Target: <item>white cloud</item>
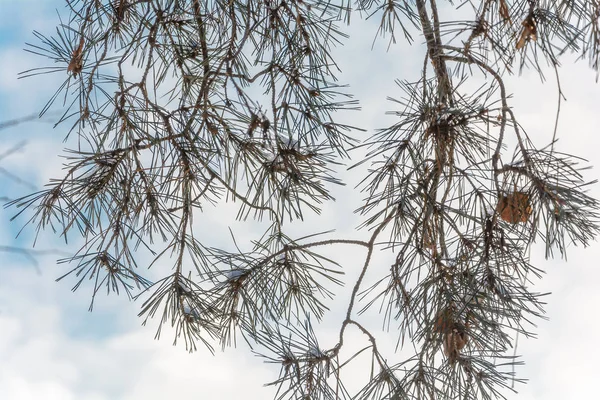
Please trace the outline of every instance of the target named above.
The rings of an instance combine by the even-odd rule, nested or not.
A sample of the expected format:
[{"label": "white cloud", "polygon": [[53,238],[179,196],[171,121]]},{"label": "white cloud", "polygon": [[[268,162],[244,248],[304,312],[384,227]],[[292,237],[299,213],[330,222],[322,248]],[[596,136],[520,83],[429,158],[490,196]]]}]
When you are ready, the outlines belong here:
[{"label": "white cloud", "polygon": [[[12,269],[9,274],[5,267],[0,273],[2,279],[0,303],[0,391],[3,399],[16,400],[40,398],[61,399],[165,399],[175,394],[197,396],[199,392],[219,398],[234,398],[241,386],[250,397],[259,398],[266,393],[262,386],[264,382],[275,379],[272,369],[257,363],[246,351],[229,350],[214,356],[204,349],[192,354],[188,353],[183,346],[173,347],[171,343],[173,337],[168,328],[161,341],[153,341],[154,327],[140,327],[140,320],[135,317],[135,307],[127,303],[105,305],[107,299],[102,299],[97,306],[100,315],[109,308],[116,310],[120,306],[129,317],[120,327],[100,337],[68,333],[69,319],[89,320],[98,316],[86,312],[85,304],[80,301],[85,297],[68,292],[63,285],[53,284],[48,274],[36,275],[26,269]],[[10,282],[13,289],[7,287],[6,282]],[[68,306],[75,299],[75,307]]]}]

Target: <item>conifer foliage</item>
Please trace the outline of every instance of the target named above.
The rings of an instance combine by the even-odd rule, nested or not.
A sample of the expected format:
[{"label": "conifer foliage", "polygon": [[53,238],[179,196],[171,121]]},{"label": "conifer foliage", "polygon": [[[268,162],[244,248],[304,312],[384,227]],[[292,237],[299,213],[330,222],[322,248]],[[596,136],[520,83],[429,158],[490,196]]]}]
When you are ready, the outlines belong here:
[{"label": "conifer foliage", "polygon": [[[69,265],[65,276],[95,297],[102,291],[122,293],[139,300],[141,318],[170,326],[190,350],[234,345],[241,336],[257,353],[280,368],[277,399],[490,399],[504,396],[514,381],[512,351],[516,334],[531,334],[529,322],[543,313],[540,294],[534,292],[528,279],[542,272],[530,263],[528,255],[533,242],[545,243],[547,256],[563,255],[570,244],[587,246],[598,232],[598,202],[588,195],[582,160],[560,151],[555,132],[536,148],[519,121],[503,78],[525,67],[541,72],[545,65],[558,69],[561,54],[575,52],[598,71],[600,50],[599,0],[475,0],[459,3],[436,0],[66,0],[67,9],[54,34],[37,32],[27,50],[47,58],[52,66],[24,71],[23,76],[53,73],[65,79],[42,112],[62,107],[61,123],[70,126],[64,173],[38,192],[11,202],[17,213],[39,232],[48,229],[84,244],[73,256],[59,261]],[[338,81],[339,69],[331,49],[350,44],[351,21],[363,17],[380,20],[379,29],[361,35],[380,35],[391,47],[401,39],[426,48],[420,79],[411,83],[400,78],[390,94],[396,123],[367,133],[339,121],[340,110],[360,110],[348,87]],[[355,195],[361,199],[359,240],[317,230],[294,238],[288,227],[334,200],[330,189],[344,183],[339,172],[346,167],[363,179]],[[198,233],[197,219],[232,202],[237,208],[237,219],[256,226],[254,237],[233,236],[230,247],[218,246]],[[343,304],[344,310],[335,344],[320,344],[317,326],[333,316],[328,310],[332,303]],[[365,257],[353,266],[323,255],[324,248],[362,247]],[[344,378],[345,368],[365,360],[363,389],[352,391]],[[360,332],[366,343],[356,355],[347,356],[349,330]],[[396,337],[403,355],[385,352],[377,344],[383,334]],[[388,331],[377,330],[361,319],[366,311],[378,312]],[[372,258],[385,252],[389,265],[373,270]],[[479,90],[468,89],[473,81],[484,82]],[[365,275],[375,276],[374,284],[365,285]]]}]

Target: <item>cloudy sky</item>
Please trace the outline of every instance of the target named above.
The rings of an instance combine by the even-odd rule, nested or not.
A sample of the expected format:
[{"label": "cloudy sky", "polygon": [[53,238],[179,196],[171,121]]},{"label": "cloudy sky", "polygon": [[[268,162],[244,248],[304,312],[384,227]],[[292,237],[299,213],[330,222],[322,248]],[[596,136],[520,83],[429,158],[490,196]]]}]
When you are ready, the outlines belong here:
[{"label": "cloudy sky", "polygon": [[[142,326],[137,314],[139,305],[113,296],[100,298],[92,313],[88,312],[89,291],[70,292],[73,281],[53,281],[65,272],[65,267],[54,263],[57,255],[39,256],[37,266],[21,254],[8,251],[0,255],[0,399],[15,400],[38,399],[128,399],[199,398],[233,400],[243,395],[248,400],[270,398],[274,391],[262,385],[277,378],[277,369],[252,355],[244,346],[212,355],[205,351],[189,354],[183,346],[173,347],[170,335],[154,341],[155,325]],[[569,398],[597,398],[600,322],[594,316],[600,306],[599,271],[600,245],[595,243],[587,249],[571,248],[567,260],[544,260],[544,246],[533,247],[532,262],[548,272],[537,284],[540,292],[552,291],[547,307],[548,321],[538,321],[538,340],[520,340],[518,350],[527,365],[516,370],[519,375],[529,380],[528,385],[517,385],[518,395],[509,393],[508,398],[555,400]],[[58,20],[56,9],[63,6],[59,0],[0,0],[0,122],[38,112],[55,89],[61,77],[48,76],[18,80],[16,74],[45,62],[23,51],[24,43],[34,41],[32,30],[51,34]],[[399,94],[393,83],[396,78],[414,79],[422,62],[418,41],[413,47],[401,43],[385,52],[387,41],[380,41],[370,50],[376,26],[371,23],[359,23],[351,34],[351,44],[337,52],[342,70],[341,81],[350,83],[364,110],[354,119],[363,127],[370,129],[385,126],[384,112],[392,108],[385,98]],[[26,141],[24,149],[0,160],[0,197],[14,197],[41,186],[51,177],[60,177],[64,127],[53,129],[52,123],[35,121],[0,131],[0,155]],[[595,82],[595,73],[584,64],[567,57],[561,70],[562,87],[568,101],[563,104],[558,149],[588,159],[596,168],[588,172],[587,179],[597,179],[600,166],[600,87]],[[522,76],[507,79],[508,88],[514,95],[512,104],[536,144],[547,144],[552,134],[556,104],[556,84],[551,69],[544,85],[535,73],[525,71]],[[337,204],[326,206],[320,225],[338,227],[341,235],[361,236],[351,231],[360,221],[348,216],[353,207]],[[35,233],[28,229],[16,240],[20,225],[8,223],[12,210],[0,210],[0,246],[31,246]],[[38,239],[37,249],[65,249],[65,244],[47,232]],[[351,264],[356,252],[346,252],[340,262]],[[23,182],[8,178],[5,172],[17,174]],[[600,186],[592,189],[593,196],[600,199]]]}]

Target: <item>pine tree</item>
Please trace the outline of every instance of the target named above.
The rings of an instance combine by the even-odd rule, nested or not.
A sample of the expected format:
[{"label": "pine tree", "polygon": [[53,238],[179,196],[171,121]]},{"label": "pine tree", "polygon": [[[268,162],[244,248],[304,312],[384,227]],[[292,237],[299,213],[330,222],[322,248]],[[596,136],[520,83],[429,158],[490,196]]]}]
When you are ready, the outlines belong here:
[{"label": "pine tree", "polygon": [[[514,381],[512,348],[516,334],[531,334],[528,322],[542,314],[541,294],[533,292],[528,280],[542,271],[529,263],[529,251],[535,239],[545,243],[547,257],[564,254],[569,244],[588,246],[598,232],[598,202],[588,195],[580,158],[558,151],[556,130],[543,147],[536,147],[518,122],[519,112],[512,108],[504,77],[528,67],[542,74],[544,63],[558,72],[560,55],[572,52],[587,60],[597,72],[600,49],[600,1],[483,0],[457,4],[427,0],[402,1],[246,0],[67,0],[68,16],[51,37],[35,31],[38,41],[27,50],[53,60],[53,66],[26,71],[23,76],[53,73],[64,75],[64,82],[41,112],[46,113],[57,99],[64,99],[64,115],[56,122],[70,124],[66,172],[41,191],[11,202],[39,232],[48,227],[62,236],[82,238],[84,244],[67,262],[76,289],[91,282],[92,304],[100,290],[125,294],[140,301],[142,318],[172,326],[188,348],[235,345],[241,336],[260,356],[279,366],[278,399],[472,399],[501,397]],[[399,39],[426,46],[420,80],[399,80],[393,97],[395,124],[367,133],[339,121],[340,112],[360,110],[347,87],[336,80],[340,68],[332,54],[334,46],[350,46],[351,17],[380,18],[379,31],[360,34],[385,36],[391,49]],[[332,187],[343,184],[340,171],[347,167],[361,179],[360,240],[313,228],[301,236],[292,236],[290,225],[320,213],[323,205],[333,202]],[[232,235],[228,246],[205,240],[197,221],[213,209],[237,207],[232,217],[252,226],[255,237]],[[324,254],[327,247],[343,253],[349,246],[365,250],[357,272]],[[346,368],[363,362],[364,388],[352,393],[343,378]],[[338,341],[330,346],[318,342],[317,326],[338,319]],[[366,342],[355,354],[347,355],[349,330],[361,332]],[[385,353],[377,340],[391,334],[398,342],[399,353]],[[361,320],[366,312],[377,312],[388,333]],[[386,254],[387,266],[373,265],[374,254]],[[343,316],[327,312],[332,304],[342,304]],[[142,276],[149,266],[160,278]],[[479,90],[468,89],[471,82],[485,82]],[[365,285],[368,273],[375,283]]]}]

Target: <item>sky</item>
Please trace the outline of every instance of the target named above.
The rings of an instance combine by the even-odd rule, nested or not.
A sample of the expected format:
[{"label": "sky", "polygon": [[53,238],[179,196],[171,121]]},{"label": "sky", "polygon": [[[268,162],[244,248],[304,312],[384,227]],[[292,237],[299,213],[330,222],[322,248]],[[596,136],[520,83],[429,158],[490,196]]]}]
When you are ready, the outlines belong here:
[{"label": "sky", "polygon": [[[92,313],[88,312],[89,290],[71,291],[73,280],[55,281],[67,268],[54,262],[60,255],[39,256],[37,266],[19,253],[0,251],[0,400],[50,399],[82,400],[192,398],[234,400],[242,394],[246,400],[270,399],[275,391],[262,385],[277,379],[278,369],[256,357],[243,345],[212,355],[204,350],[189,354],[182,345],[172,346],[172,337],[167,334],[159,340],[154,339],[156,325],[142,326],[137,314],[140,305],[120,296],[99,297]],[[537,292],[553,292],[547,299],[547,321],[537,320],[538,340],[520,338],[518,349],[526,365],[517,369],[517,375],[530,381],[525,385],[517,385],[518,394],[507,394],[508,399],[547,400],[597,397],[600,322],[594,317],[600,304],[599,271],[600,245],[595,241],[588,249],[570,247],[567,260],[545,260],[543,245],[534,246],[531,253],[532,263],[546,270],[544,278],[536,283]],[[23,51],[24,42],[34,42],[33,30],[51,34],[58,21],[56,9],[63,9],[59,0],[0,0],[0,122],[39,112],[63,77],[47,76],[17,80],[17,74],[45,62]],[[353,117],[362,126],[370,130],[384,126],[391,119],[383,114],[394,107],[385,98],[401,94],[393,83],[396,78],[415,79],[422,62],[420,42],[411,45],[399,43],[386,52],[387,40],[380,40],[371,48],[377,25],[355,19],[350,39],[352,44],[336,50],[342,72],[338,78],[349,83],[364,110]],[[0,131],[0,154],[24,142],[23,149],[0,160],[0,167],[20,177],[23,182],[17,182],[0,173],[0,196],[16,196],[40,187],[52,177],[60,177],[65,126],[54,127],[48,120],[31,122]],[[565,57],[560,71],[562,88],[568,100],[561,105],[558,150],[585,158],[596,167],[587,173],[588,180],[598,178],[600,165],[599,113],[600,91],[595,74],[584,62],[575,62],[573,57]],[[545,83],[531,70],[506,79],[508,90],[513,94],[512,103],[522,123],[536,144],[543,145],[551,139],[557,100],[556,84],[552,70],[547,70]],[[352,230],[361,222],[351,212],[353,207],[343,202],[325,205],[321,219],[309,218],[305,226],[317,223],[338,228],[340,235],[361,236]],[[1,209],[0,246],[31,246],[35,232],[26,229],[16,240],[21,224],[8,221],[15,211]],[[48,231],[40,235],[35,249],[69,250],[65,244]],[[216,210],[206,217],[205,223],[226,236],[226,227],[216,227],[223,211]],[[354,257],[360,257],[360,250],[346,250],[340,257],[341,263],[351,265]],[[350,194],[350,185],[337,193],[339,199]],[[593,196],[600,199],[600,186],[590,189]],[[334,331],[325,325],[322,332],[327,339]],[[245,228],[236,223],[236,228],[243,232]],[[395,341],[382,334],[383,340]]]}]

